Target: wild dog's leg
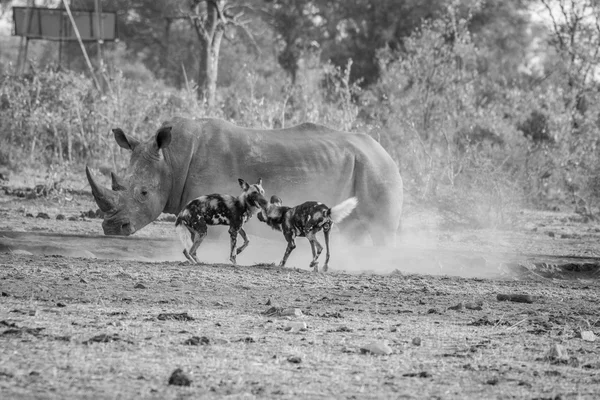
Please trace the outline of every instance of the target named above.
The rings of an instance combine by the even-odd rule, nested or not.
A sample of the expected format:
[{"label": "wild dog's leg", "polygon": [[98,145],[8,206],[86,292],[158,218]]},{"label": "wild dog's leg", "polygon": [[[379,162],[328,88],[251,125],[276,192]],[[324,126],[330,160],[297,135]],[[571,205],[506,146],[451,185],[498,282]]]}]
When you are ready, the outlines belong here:
[{"label": "wild dog's leg", "polygon": [[232,226],[231,225],[228,231],[230,235],[230,260],[235,266],[236,262],[236,257],[235,248],[236,250],[237,237],[239,229]]},{"label": "wild dog's leg", "polygon": [[197,224],[195,230],[190,229],[192,233],[193,243],[189,251],[189,256],[198,264],[200,263],[196,255],[196,251],[203,241],[207,234],[207,226],[202,220],[202,223]]},{"label": "wild dog's leg", "polygon": [[239,247],[236,251],[238,255],[249,245],[249,240],[246,233],[243,228],[240,228],[239,233],[241,237],[242,237],[244,241],[243,245]]},{"label": "wild dog's leg", "polygon": [[306,236],[310,243],[313,251],[313,259],[310,265],[314,270],[314,272],[318,272],[318,258],[320,255],[322,251],[322,246],[318,241],[316,237],[316,233],[313,229],[313,231],[308,232]]},{"label": "wild dog's leg", "polygon": [[186,248],[185,250],[184,248],[183,252],[184,256],[193,264],[195,263],[194,259],[190,256]]},{"label": "wild dog's leg", "polygon": [[326,257],[325,262],[323,266],[323,270],[325,273],[328,269],[328,263],[330,258],[329,237],[330,233],[331,225],[326,225],[323,227],[324,239],[325,237]]},{"label": "wild dog's leg", "polygon": [[296,236],[291,233],[287,235],[285,235],[286,240],[288,243],[284,256],[281,262],[280,263],[279,267],[284,267],[290,254],[296,247],[295,241],[294,238]]}]

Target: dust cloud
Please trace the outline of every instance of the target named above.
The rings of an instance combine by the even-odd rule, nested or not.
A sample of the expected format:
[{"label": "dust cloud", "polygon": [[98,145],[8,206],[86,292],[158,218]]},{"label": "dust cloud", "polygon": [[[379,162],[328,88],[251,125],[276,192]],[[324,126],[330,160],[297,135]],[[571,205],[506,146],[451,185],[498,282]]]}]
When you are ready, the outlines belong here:
[{"label": "dust cloud", "polygon": [[[468,277],[498,277],[506,274],[505,265],[512,261],[513,247],[499,236],[499,232],[492,229],[452,229],[442,215],[428,211],[403,217],[402,229],[397,238],[396,248],[373,247],[369,239],[361,244],[350,242],[335,225],[331,232],[330,248],[331,254],[329,265],[331,271],[343,271],[353,273],[387,274],[392,273],[417,273],[435,275],[446,275]],[[254,218],[244,226],[251,243],[242,254],[238,255],[237,261],[240,266],[250,266],[256,264],[279,264],[285,251],[287,244],[281,232],[275,231]],[[229,235],[225,226],[210,226],[207,238],[199,248],[197,254],[200,261],[209,264],[214,263],[229,264]],[[308,269],[312,258],[311,248],[307,239],[299,236],[296,240],[296,248],[289,257],[286,268]],[[176,238],[175,232],[173,227],[173,245],[168,254],[162,254],[160,258],[167,257],[172,260],[185,261],[182,251],[183,247]],[[325,261],[325,248],[319,258],[320,269]],[[321,232],[316,236],[321,244],[325,245],[323,236]],[[242,238],[238,237],[238,247],[242,242]]]}]

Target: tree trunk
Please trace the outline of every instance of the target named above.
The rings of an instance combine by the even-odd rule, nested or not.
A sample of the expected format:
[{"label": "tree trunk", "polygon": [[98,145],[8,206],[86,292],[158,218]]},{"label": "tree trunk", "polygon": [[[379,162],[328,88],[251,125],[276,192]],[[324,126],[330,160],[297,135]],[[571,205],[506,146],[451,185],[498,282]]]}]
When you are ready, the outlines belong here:
[{"label": "tree trunk", "polygon": [[220,47],[225,28],[223,24],[219,19],[219,12],[217,7],[223,7],[224,0],[217,1],[206,1],[207,15],[203,34],[198,34],[202,45],[202,56],[200,60],[198,75],[198,98],[206,102],[209,112],[215,107],[217,79],[218,75],[218,64]]}]

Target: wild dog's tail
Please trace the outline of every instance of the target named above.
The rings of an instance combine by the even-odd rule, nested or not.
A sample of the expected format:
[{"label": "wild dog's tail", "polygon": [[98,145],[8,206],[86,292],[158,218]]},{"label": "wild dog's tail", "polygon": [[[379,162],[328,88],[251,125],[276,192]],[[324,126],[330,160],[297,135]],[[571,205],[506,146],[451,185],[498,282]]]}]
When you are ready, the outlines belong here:
[{"label": "wild dog's tail", "polygon": [[182,244],[186,250],[189,250],[193,244],[192,235],[189,229],[187,222],[190,215],[188,210],[184,209],[178,216],[175,223],[177,233]]},{"label": "wild dog's tail", "polygon": [[330,209],[330,217],[334,223],[339,223],[349,215],[354,210],[358,203],[357,197],[352,197],[335,206]]}]

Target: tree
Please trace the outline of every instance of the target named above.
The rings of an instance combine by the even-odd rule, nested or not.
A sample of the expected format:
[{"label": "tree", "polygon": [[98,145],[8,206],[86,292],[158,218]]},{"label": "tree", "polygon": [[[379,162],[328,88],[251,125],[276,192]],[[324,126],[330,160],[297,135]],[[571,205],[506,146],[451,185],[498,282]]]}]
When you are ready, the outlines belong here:
[{"label": "tree", "polygon": [[557,66],[562,69],[566,74],[568,90],[566,91],[568,98],[564,100],[571,105],[573,116],[573,128],[577,131],[579,123],[577,120],[585,115],[588,108],[589,96],[597,92],[597,82],[595,75],[600,64],[600,5],[594,0],[541,0],[552,21],[552,30],[551,43],[557,51],[561,65]]},{"label": "tree", "polygon": [[378,49],[388,46],[393,49],[401,47],[403,38],[409,36],[414,29],[420,26],[422,20],[434,18],[443,10],[443,0],[382,0],[375,2],[371,0],[324,0],[320,1],[310,0],[265,0],[270,10],[271,20],[284,45],[278,57],[280,64],[290,75],[294,81],[299,62],[305,52],[320,49],[323,59],[332,61],[337,67],[344,67],[351,58],[353,62],[351,81],[361,81],[366,85],[375,82],[379,75],[378,62],[375,56]]},{"label": "tree", "polygon": [[220,46],[226,30],[230,27],[239,27],[253,40],[252,36],[246,27],[249,21],[241,19],[245,14],[244,9],[249,9],[249,5],[234,5],[228,4],[227,0],[191,0],[191,8],[192,12],[189,16],[201,44],[202,53],[198,73],[198,97],[205,100],[210,111],[215,105],[217,78]]}]

